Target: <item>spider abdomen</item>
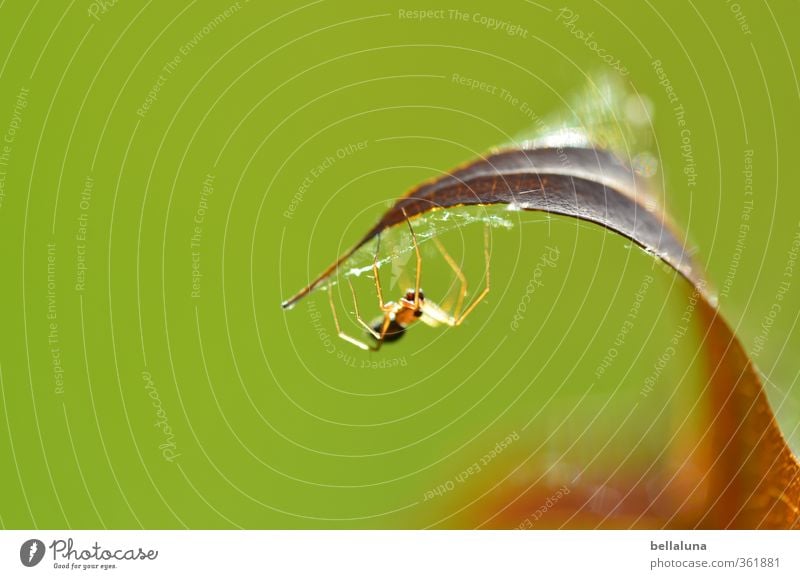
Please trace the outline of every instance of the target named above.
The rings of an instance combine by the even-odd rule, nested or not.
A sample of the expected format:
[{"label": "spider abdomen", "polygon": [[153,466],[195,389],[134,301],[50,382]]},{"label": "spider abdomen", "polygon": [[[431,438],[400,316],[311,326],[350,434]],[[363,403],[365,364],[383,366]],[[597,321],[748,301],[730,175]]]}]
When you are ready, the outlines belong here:
[{"label": "spider abdomen", "polygon": [[[392,342],[397,340],[403,336],[406,329],[406,327],[395,320],[390,320],[385,332],[383,340],[385,342]],[[380,319],[372,324],[372,327],[375,332],[380,333],[383,327],[384,319]]]}]

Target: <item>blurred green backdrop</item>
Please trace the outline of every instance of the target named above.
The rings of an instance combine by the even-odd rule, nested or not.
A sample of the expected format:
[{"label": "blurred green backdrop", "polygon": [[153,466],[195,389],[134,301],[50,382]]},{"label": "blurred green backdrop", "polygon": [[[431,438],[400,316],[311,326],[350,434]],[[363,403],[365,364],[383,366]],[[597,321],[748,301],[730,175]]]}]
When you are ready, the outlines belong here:
[{"label": "blurred green backdrop", "polygon": [[[464,326],[451,330],[415,328],[402,341],[371,355],[336,339],[326,296],[317,293],[286,313],[278,305],[371,227],[390,201],[409,188],[516,136],[561,109],[592,74],[609,73],[650,100],[656,140],[650,147],[664,199],[720,294],[720,307],[756,360],[787,439],[800,450],[798,371],[800,288],[791,253],[800,229],[797,194],[798,37],[790,32],[800,13],[796,2],[538,2],[468,3],[312,2],[10,2],[0,4],[0,236],[3,268],[0,404],[1,526],[8,528],[299,528],[473,526],[487,521],[498,507],[495,482],[528,480],[543,467],[557,481],[607,472],[634,455],[646,462],[667,443],[676,420],[695,417],[690,405],[703,381],[691,332],[644,396],[687,303],[685,282],[621,238],[570,219],[508,213],[511,228],[492,228],[492,292]],[[440,238],[463,265],[473,291],[482,285],[481,227],[454,228]],[[427,297],[443,301],[454,280],[430,244],[424,244]],[[635,322],[606,369],[599,370],[645,284]],[[388,297],[398,297],[410,263],[383,268]],[[355,283],[364,315],[377,311],[368,277]],[[339,316],[356,335],[347,291],[336,294]],[[474,473],[460,475],[509,436],[511,442]],[[557,248],[559,259],[535,272],[547,248]],[[531,299],[520,321],[511,325],[526,293]]]}]

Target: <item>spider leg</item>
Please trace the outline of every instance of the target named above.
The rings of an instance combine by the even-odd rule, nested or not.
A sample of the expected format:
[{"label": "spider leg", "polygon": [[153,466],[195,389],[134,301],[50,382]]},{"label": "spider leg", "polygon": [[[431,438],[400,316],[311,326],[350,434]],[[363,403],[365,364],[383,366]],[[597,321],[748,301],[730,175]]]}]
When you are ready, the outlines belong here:
[{"label": "spider leg", "polygon": [[486,286],[482,291],[472,302],[462,314],[454,317],[454,325],[457,326],[461,324],[464,320],[486,296],[490,290],[490,265],[489,242],[489,230],[487,226],[484,227],[484,246],[485,268],[485,272]]},{"label": "spider leg", "polygon": [[380,248],[380,236],[378,234],[375,253],[372,267],[375,286],[380,308],[384,313],[391,309],[391,306],[387,306],[384,302],[380,280],[378,265],[378,260]]},{"label": "spider leg", "polygon": [[375,330],[366,322],[361,318],[358,307],[355,291],[353,287],[352,283],[348,278],[348,283],[350,288],[353,299],[354,306],[354,310],[357,321],[378,341],[382,341],[382,337],[380,333]]},{"label": "spider leg", "polygon": [[350,336],[341,330],[339,321],[334,304],[332,289],[332,285],[328,285],[329,300],[338,337],[363,350],[371,350],[375,351],[379,349],[382,343],[381,339],[376,346],[371,346],[357,339]]},{"label": "spider leg", "polygon": [[422,260],[415,233],[404,208],[403,207],[402,211],[406,219],[411,235],[413,245],[416,255],[416,272],[414,298],[414,306],[415,310],[419,310],[420,304],[420,295],[419,297],[422,264]]},{"label": "spider leg", "polygon": [[433,241],[444,258],[460,281],[460,288],[456,303],[452,313],[453,318],[457,319],[459,317],[464,300],[467,294],[467,284],[466,277],[460,267],[447,251],[442,243],[434,236]]}]

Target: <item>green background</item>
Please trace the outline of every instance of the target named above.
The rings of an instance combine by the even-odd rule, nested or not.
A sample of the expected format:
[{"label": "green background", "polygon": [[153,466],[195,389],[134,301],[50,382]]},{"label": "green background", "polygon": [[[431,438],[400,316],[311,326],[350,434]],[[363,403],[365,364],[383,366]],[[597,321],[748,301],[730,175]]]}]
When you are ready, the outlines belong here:
[{"label": "green background", "polygon": [[[604,473],[630,458],[646,462],[667,444],[676,419],[693,418],[693,392],[703,384],[691,332],[649,396],[640,393],[686,308],[686,282],[616,235],[570,219],[498,213],[513,226],[492,229],[492,292],[460,329],[414,328],[402,341],[370,354],[337,340],[325,294],[316,294],[286,313],[278,305],[360,237],[403,190],[511,139],[533,123],[521,102],[542,119],[564,108],[592,75],[609,73],[652,102],[652,153],[666,204],[717,288],[726,287],[720,306],[750,352],[759,343],[757,362],[786,438],[800,450],[798,373],[800,280],[785,273],[793,240],[800,231],[798,109],[796,2],[497,2],[493,3],[193,2],[33,2],[0,2],[0,133],[10,139],[0,209],[3,284],[0,298],[0,526],[7,528],[244,528],[455,527],[488,524],[508,498],[495,484],[522,485],[544,473],[559,481]],[[482,283],[481,227],[473,225],[449,230],[441,239],[463,266],[474,292]],[[692,187],[684,173],[680,130],[652,61],[660,60],[686,114],[697,175]],[[443,302],[454,278],[429,244],[424,244],[426,295]],[[597,372],[647,275],[654,276],[632,330],[606,373]],[[559,248],[557,264],[545,268],[518,330],[510,326],[546,246]],[[428,497],[513,433],[519,438],[485,467],[441,496]],[[387,297],[396,297],[412,271],[412,262],[383,268]],[[752,149],[753,204],[746,236],[739,238],[745,204],[745,156]],[[572,32],[581,29],[630,71],[620,76]],[[369,278],[354,283],[365,317],[377,312]],[[358,336],[347,291],[335,294],[340,317],[350,333]],[[76,286],[82,227],[86,228],[84,286]],[[399,11],[437,8],[446,12],[423,20],[402,17]],[[453,82],[454,73],[498,88],[494,93]],[[563,6],[579,16],[570,30],[558,16]],[[161,74],[161,86],[150,109],[138,114]],[[190,245],[196,218],[203,213],[198,249]],[[202,278],[193,297],[193,250]],[[508,24],[495,31],[475,14]],[[363,142],[361,149],[337,157],[337,150]],[[201,194],[210,174],[214,192]],[[456,7],[468,20],[450,17]]]}]

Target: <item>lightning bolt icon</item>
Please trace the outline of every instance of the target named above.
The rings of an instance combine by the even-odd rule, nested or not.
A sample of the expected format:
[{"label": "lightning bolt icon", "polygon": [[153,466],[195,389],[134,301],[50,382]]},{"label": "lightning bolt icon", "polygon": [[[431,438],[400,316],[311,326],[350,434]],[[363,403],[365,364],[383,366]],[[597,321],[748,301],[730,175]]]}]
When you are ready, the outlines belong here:
[{"label": "lightning bolt icon", "polygon": [[37,553],[38,549],[38,543],[34,542],[33,542],[30,547],[29,556],[29,562],[31,562],[35,554]]}]

